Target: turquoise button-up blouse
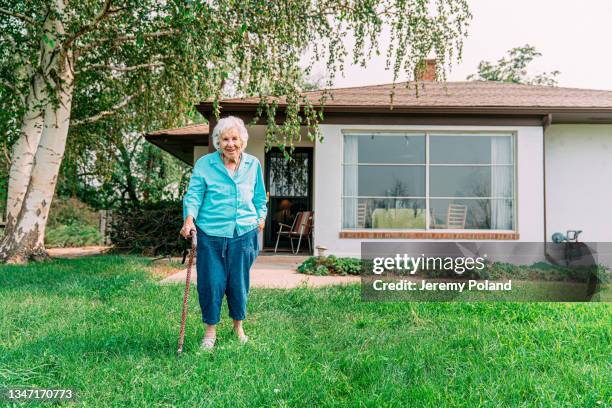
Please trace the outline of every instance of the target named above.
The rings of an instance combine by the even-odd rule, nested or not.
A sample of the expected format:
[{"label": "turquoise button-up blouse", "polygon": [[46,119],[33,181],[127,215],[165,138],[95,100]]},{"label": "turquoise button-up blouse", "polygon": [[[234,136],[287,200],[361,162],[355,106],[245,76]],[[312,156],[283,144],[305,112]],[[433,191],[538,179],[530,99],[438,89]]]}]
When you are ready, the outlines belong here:
[{"label": "turquoise button-up blouse", "polygon": [[224,164],[220,152],[219,151],[207,154],[196,161],[194,166],[188,189],[183,199],[183,221],[191,214],[196,225],[208,235],[232,238],[236,228],[239,236],[258,227],[260,218],[265,218],[267,213],[265,188],[262,169],[259,161],[255,156],[242,152],[242,158],[232,178]]}]

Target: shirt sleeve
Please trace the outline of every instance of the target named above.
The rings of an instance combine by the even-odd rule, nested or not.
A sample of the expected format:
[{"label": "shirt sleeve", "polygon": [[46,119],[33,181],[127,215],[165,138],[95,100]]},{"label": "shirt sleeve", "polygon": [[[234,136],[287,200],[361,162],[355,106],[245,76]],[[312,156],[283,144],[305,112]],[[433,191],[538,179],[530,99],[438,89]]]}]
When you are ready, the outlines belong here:
[{"label": "shirt sleeve", "polygon": [[254,191],[253,202],[257,212],[258,221],[262,218],[266,219],[267,211],[267,204],[265,186],[261,165],[259,161],[257,161],[257,171]]},{"label": "shirt sleeve", "polygon": [[184,196],[183,201],[183,221],[190,215],[196,220],[200,207],[202,204],[207,185],[200,168],[197,164],[194,166],[187,191]]}]

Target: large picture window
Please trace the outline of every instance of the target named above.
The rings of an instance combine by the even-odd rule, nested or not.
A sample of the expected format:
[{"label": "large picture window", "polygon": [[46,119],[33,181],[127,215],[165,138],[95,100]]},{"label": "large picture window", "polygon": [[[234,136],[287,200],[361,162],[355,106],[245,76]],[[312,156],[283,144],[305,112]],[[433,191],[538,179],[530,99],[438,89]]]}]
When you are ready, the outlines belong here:
[{"label": "large picture window", "polygon": [[423,132],[419,133],[352,133],[344,135],[342,212],[342,225],[344,229],[375,229],[430,230],[450,229],[457,230],[514,230],[515,196],[515,173],[514,134],[453,134]]}]

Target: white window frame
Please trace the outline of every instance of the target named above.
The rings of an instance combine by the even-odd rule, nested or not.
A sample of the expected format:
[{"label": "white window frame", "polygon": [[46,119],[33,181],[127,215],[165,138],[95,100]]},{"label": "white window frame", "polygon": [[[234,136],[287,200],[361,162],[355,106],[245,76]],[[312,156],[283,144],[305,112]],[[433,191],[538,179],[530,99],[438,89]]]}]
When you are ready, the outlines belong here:
[{"label": "white window frame", "polygon": [[[379,129],[344,129],[341,131],[342,137],[341,168],[342,166],[340,197],[341,207],[341,219],[344,215],[344,198],[358,198],[350,196],[344,196],[344,178],[345,166],[354,163],[344,163],[345,136],[366,134],[371,135],[425,136],[425,197],[392,197],[400,199],[425,199],[425,229],[410,229],[406,228],[386,229],[360,228],[344,228],[344,219],[340,220],[340,232],[394,232],[401,231],[405,232],[468,233],[518,233],[518,174],[517,165],[518,161],[517,146],[518,132],[514,130],[487,129],[469,130],[419,129],[402,130],[392,129],[387,130]],[[513,192],[512,203],[513,229],[430,229],[429,179],[430,167],[430,137],[433,133],[434,136],[467,136],[474,137],[507,136],[511,137],[511,144],[513,163]],[[501,199],[498,197],[436,197],[433,199]],[[434,166],[476,166],[491,167],[491,164],[434,164]],[[361,198],[388,198],[390,197],[366,196],[357,196]],[[399,166],[423,166],[423,164],[399,164]],[[357,163],[361,164],[386,165],[378,163]],[[388,164],[394,166],[398,164]]]}]

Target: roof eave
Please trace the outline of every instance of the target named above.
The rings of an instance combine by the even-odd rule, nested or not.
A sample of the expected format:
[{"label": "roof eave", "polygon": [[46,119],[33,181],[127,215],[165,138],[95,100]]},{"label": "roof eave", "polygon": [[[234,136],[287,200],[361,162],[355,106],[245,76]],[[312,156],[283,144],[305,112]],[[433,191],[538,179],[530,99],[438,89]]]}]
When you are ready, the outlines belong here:
[{"label": "roof eave", "polygon": [[[544,116],[551,115],[556,116],[560,119],[568,115],[577,117],[571,123],[612,123],[612,108],[603,107],[533,106],[528,107],[522,106],[404,106],[398,105],[394,106],[386,105],[325,105],[324,110],[325,114],[353,113],[378,113],[387,115],[402,114],[429,115],[459,115],[482,116],[496,115],[513,116]],[[240,113],[254,114],[259,107],[259,103],[229,102],[220,102],[220,108],[225,114]],[[207,118],[213,110],[212,102],[203,102],[197,105],[197,110]],[[278,104],[278,112],[282,114],[287,104]],[[599,117],[593,118],[584,115],[599,115]],[[321,123],[326,123],[324,119]]]},{"label": "roof eave", "polygon": [[[578,107],[558,106],[554,107],[538,106],[435,106],[367,105],[324,105],[325,112],[361,112],[400,113],[434,113],[441,114],[445,113],[452,114],[517,114],[519,115],[530,114],[538,115],[552,113],[579,113],[583,112],[602,113],[612,113],[612,107]],[[250,112],[255,112],[259,106],[257,103],[233,103],[220,103],[221,110],[227,111]],[[212,113],[212,103],[207,102],[203,102],[197,105],[197,109],[202,113]],[[286,109],[286,104],[279,104],[277,109],[282,110]]]}]

